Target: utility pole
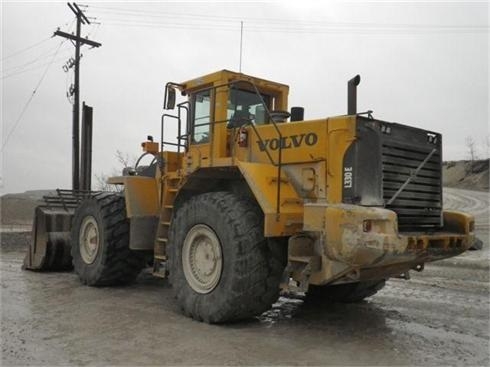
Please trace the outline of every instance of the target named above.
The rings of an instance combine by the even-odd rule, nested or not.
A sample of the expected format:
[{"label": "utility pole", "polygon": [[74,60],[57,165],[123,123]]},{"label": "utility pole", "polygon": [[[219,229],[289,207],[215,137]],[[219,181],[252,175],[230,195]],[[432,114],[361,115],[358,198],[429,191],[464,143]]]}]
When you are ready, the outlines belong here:
[{"label": "utility pole", "polygon": [[68,7],[73,11],[77,19],[76,31],[76,35],[70,34],[57,30],[53,35],[63,37],[72,41],[75,46],[75,61],[74,65],[75,69],[73,113],[72,132],[72,190],[79,190],[80,186],[80,114],[79,110],[80,86],[80,47],[85,44],[94,47],[101,47],[100,43],[81,37],[81,24],[91,24],[88,19],[80,9],[76,3],[67,3]]}]

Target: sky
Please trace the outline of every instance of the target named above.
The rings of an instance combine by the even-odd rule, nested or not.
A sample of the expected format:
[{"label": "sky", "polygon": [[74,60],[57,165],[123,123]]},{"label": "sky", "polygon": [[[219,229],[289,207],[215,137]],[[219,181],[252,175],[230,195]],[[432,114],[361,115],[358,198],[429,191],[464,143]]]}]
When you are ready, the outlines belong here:
[{"label": "sky", "polygon": [[[243,21],[241,72],[290,85],[289,106],[304,106],[306,120],[346,114],[346,81],[358,73],[362,76],[358,91],[358,111],[373,110],[375,118],[414,126],[443,133],[444,160],[468,159],[467,137],[473,138],[479,158],[488,157],[489,121],[489,2],[393,1],[301,1],[183,2],[83,2],[81,8],[94,24],[82,26],[82,35],[103,44],[100,48],[83,47],[81,65],[81,100],[94,108],[93,177],[118,172],[121,168],[116,155],[117,151],[131,158],[141,155],[140,144],[149,134],[159,138],[164,88],[167,81],[180,82],[223,69],[240,71],[240,28]],[[74,29],[74,15],[65,2],[13,2],[1,1],[1,136],[0,194],[37,189],[71,188],[71,133],[72,104],[66,94],[73,79],[73,68],[65,72],[63,67],[75,53],[73,45],[59,37],[51,37],[56,29],[71,33]]]}]

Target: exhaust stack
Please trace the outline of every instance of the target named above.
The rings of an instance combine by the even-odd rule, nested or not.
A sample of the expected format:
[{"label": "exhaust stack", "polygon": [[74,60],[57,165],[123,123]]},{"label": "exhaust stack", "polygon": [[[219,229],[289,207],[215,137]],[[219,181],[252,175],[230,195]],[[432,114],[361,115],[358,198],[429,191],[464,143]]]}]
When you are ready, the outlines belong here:
[{"label": "exhaust stack", "polygon": [[348,110],[347,114],[350,115],[355,115],[357,112],[357,86],[359,85],[361,78],[360,80],[360,75],[356,75],[356,76],[349,80],[348,83],[348,94],[347,98]]}]

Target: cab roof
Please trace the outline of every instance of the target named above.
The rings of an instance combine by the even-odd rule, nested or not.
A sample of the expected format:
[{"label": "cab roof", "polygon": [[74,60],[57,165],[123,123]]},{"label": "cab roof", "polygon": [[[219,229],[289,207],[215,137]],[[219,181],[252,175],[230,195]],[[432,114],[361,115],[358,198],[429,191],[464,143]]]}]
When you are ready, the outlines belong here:
[{"label": "cab roof", "polygon": [[212,85],[216,86],[222,84],[226,84],[231,81],[238,80],[250,81],[260,88],[281,90],[287,93],[289,89],[288,85],[248,75],[227,70],[223,70],[212,73],[193,79],[192,79],[180,84],[186,93],[201,89],[203,87],[208,87]]}]

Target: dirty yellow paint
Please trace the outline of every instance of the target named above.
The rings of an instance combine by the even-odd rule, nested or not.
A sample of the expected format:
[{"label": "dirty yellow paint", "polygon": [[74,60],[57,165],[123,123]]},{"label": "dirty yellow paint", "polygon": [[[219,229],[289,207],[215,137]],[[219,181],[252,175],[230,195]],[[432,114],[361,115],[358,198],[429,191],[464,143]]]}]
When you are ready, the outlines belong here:
[{"label": "dirty yellow paint", "polygon": [[157,180],[153,177],[135,176],[122,176],[118,177],[111,177],[107,182],[111,184],[124,184],[124,194],[126,202],[126,211],[129,218],[133,217],[150,216],[158,216],[160,210],[158,188]]},{"label": "dirty yellow paint", "polygon": [[[305,121],[269,123],[232,128],[227,125],[230,84],[240,81],[240,88],[253,92],[255,88],[271,97],[270,110],[288,111],[288,85],[223,70],[178,84],[182,93],[189,96],[191,102],[195,93],[209,89],[211,98],[209,140],[200,144],[191,141],[192,130],[188,132],[189,145],[184,153],[156,152],[154,143],[143,146],[147,151],[160,156],[164,165],[157,170],[155,179],[135,176],[114,178],[109,181],[116,184],[124,184],[128,216],[160,215],[160,221],[168,226],[172,215],[174,199],[191,178],[201,179],[198,175],[208,168],[213,168],[212,174],[233,170],[238,171],[247,183],[264,214],[264,235],[268,237],[289,236],[289,265],[294,265],[293,276],[299,282],[307,281],[318,285],[341,281],[355,281],[399,274],[425,262],[451,256],[465,250],[472,244],[474,221],[471,215],[455,212],[444,212],[445,227],[441,232],[402,234],[398,233],[396,213],[388,209],[342,204],[343,176],[343,156],[356,139],[357,116],[341,116]],[[245,144],[238,143],[242,136],[246,136]],[[158,256],[165,256],[162,249]]]}]

